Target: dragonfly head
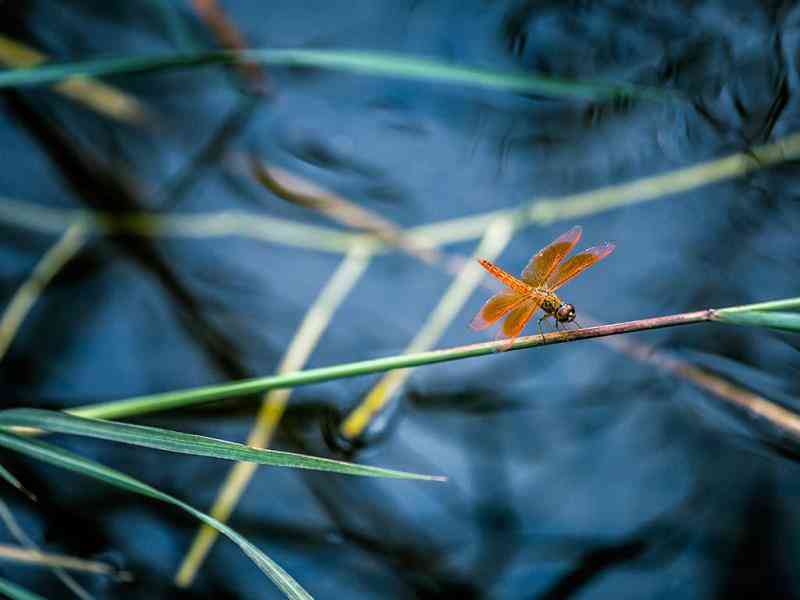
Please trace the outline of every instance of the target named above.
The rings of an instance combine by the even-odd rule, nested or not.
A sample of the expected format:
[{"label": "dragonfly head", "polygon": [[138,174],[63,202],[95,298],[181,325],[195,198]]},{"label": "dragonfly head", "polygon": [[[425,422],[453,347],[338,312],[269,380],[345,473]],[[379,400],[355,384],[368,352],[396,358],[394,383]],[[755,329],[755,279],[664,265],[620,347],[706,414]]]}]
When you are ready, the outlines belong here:
[{"label": "dragonfly head", "polygon": [[576,311],[574,305],[567,303],[562,303],[556,311],[555,316],[558,321],[562,323],[566,323],[574,321],[576,315]]}]

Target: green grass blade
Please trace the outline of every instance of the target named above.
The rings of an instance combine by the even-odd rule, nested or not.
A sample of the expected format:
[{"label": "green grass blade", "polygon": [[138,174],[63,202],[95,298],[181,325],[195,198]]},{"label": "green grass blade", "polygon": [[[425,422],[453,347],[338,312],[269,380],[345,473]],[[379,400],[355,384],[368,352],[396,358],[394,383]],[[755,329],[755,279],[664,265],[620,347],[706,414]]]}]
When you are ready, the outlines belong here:
[{"label": "green grass blade", "polygon": [[740,325],[763,327],[792,332],[800,332],[800,297],[790,298],[713,310],[712,318],[716,321]]},{"label": "green grass blade", "polygon": [[35,428],[47,431],[92,437],[173,452],[239,461],[245,461],[274,466],[308,469],[363,476],[429,480],[444,480],[444,478],[387,469],[275,450],[251,448],[242,444],[203,436],[139,425],[76,417],[62,412],[33,409],[10,409],[0,412],[0,426]]},{"label": "green grass blade", "polygon": [[737,313],[741,313],[755,311],[775,311],[800,310],[800,297],[791,298],[757,303],[724,308],[715,310],[715,315],[729,315]]},{"label": "green grass blade", "polygon": [[4,467],[0,464],[0,478],[4,479],[8,483],[26,495],[34,501],[36,497],[23,487],[20,481],[9,471]]},{"label": "green grass blade", "polygon": [[385,76],[491,88],[524,93],[533,93],[556,97],[575,97],[595,99],[621,97],[636,97],[654,100],[677,99],[677,92],[623,83],[614,83],[594,81],[582,82],[543,76],[521,71],[501,71],[458,65],[420,57],[389,53],[361,51],[333,51],[308,49],[262,50],[255,49],[246,52],[247,57],[253,60],[275,65],[325,68],[376,76]]},{"label": "green grass blade", "polygon": [[242,550],[289,598],[297,600],[307,600],[312,598],[292,577],[248,540],[221,522],[172,496],[158,490],[123,473],[60,448],[38,440],[21,437],[8,432],[0,431],[0,445],[38,460],[100,480],[119,488],[171,504],[183,510],[214,528],[238,545]]},{"label": "green grass blade", "polygon": [[773,311],[756,311],[724,313],[721,311],[717,311],[714,316],[714,320],[731,324],[762,327],[770,328],[790,332],[800,332],[800,313],[793,312]]},{"label": "green grass blade", "polygon": [[282,66],[325,68],[367,75],[431,81],[491,88],[523,93],[531,93],[557,97],[574,97],[590,99],[632,97],[654,100],[664,100],[681,98],[678,92],[628,84],[592,81],[581,82],[541,76],[522,71],[508,72],[451,64],[430,59],[381,52],[300,49],[256,49],[241,52],[233,51],[184,52],[159,55],[94,59],[78,62],[45,65],[33,68],[0,71],[0,88],[30,86],[51,83],[73,76],[88,76],[92,77],[160,71],[211,65],[244,62]]},{"label": "green grass blade", "polygon": [[29,591],[3,578],[0,578],[0,594],[4,595],[12,600],[46,600],[45,598],[35,593]]},{"label": "green grass blade", "polygon": [[0,478],[4,479],[8,483],[14,487],[18,489],[22,489],[22,486],[18,479],[4,467],[0,464]]},{"label": "green grass blade", "polygon": [[90,77],[151,72],[208,65],[229,63],[233,61],[234,55],[225,51],[196,53],[175,53],[153,56],[101,58],[69,63],[55,63],[32,68],[0,70],[0,88],[9,87],[26,87],[53,83],[70,77],[79,76]]}]

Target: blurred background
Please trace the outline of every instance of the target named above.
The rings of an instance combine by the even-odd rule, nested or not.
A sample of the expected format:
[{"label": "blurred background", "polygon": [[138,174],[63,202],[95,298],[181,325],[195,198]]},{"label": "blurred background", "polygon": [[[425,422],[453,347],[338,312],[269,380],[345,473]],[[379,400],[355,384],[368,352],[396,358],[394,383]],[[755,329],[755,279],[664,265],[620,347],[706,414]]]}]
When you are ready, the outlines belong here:
[{"label": "blurred background", "polygon": [[[516,274],[537,250],[577,223],[585,228],[580,247],[615,241],[616,253],[562,289],[581,319],[611,322],[796,296],[798,274],[800,114],[796,100],[800,7],[790,2],[328,2],[160,1],[123,3],[29,0],[2,4],[2,61],[8,68],[109,57],[184,56],[252,47],[358,51],[378,62],[372,73],[308,64],[163,64],[147,71],[2,90],[0,196],[0,310],[8,310],[23,289],[30,304],[0,337],[0,387],[5,406],[59,409],[276,373],[485,341],[467,325],[490,293],[464,265],[476,251]],[[699,324],[420,367],[389,379],[374,375],[297,388],[285,396],[251,396],[129,419],[139,423],[244,442],[257,424],[260,445],[449,477],[448,483],[385,480],[264,467],[249,475],[227,521],[320,598],[638,598],[797,597],[800,526],[797,444],[779,430],[737,409],[730,398],[753,397],[798,410],[798,337],[792,334],[715,324]],[[12,521],[45,552],[78,558],[96,567],[69,570],[78,590],[47,568],[1,557],[0,576],[49,598],[281,598],[281,594],[228,539],[197,549],[198,522],[178,510],[4,451],[0,460],[39,501],[5,488],[0,543],[19,543]],[[129,474],[204,511],[212,511],[232,463],[56,435],[52,442]],[[413,76],[395,77],[387,54],[497,73],[528,73],[542,85],[520,89],[436,77],[430,64]],[[381,409],[358,425],[348,419],[367,397]],[[727,395],[697,376],[701,372],[730,391]]]}]

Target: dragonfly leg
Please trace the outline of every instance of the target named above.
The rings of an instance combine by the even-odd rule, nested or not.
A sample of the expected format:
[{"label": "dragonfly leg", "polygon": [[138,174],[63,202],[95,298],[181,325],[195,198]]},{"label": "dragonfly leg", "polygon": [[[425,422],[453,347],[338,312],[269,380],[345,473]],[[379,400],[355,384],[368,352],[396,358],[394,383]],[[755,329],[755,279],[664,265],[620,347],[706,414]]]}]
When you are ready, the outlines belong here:
[{"label": "dragonfly leg", "polygon": [[538,321],[537,325],[542,341],[543,345],[546,341],[542,329],[542,321],[546,319],[549,315],[548,314],[544,314],[543,316],[538,319]]}]

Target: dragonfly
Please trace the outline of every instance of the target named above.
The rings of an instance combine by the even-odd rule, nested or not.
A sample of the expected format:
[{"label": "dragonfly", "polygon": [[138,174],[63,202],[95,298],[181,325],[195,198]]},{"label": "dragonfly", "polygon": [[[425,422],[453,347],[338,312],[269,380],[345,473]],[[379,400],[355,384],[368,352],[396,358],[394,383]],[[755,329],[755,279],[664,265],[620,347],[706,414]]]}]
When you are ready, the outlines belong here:
[{"label": "dragonfly", "polygon": [[564,302],[555,292],[562,286],[585,270],[613,252],[615,244],[608,242],[587,249],[564,260],[580,239],[583,230],[580,226],[576,226],[560,236],[533,256],[518,278],[485,259],[477,260],[489,273],[505,285],[505,289],[488,300],[469,325],[476,331],[483,330],[505,317],[504,321],[497,334],[498,339],[508,339],[499,350],[509,350],[514,341],[537,310],[541,309],[544,313],[538,320],[538,328],[543,340],[542,321],[551,317],[555,320],[555,327],[575,321],[576,313],[574,304]]}]

